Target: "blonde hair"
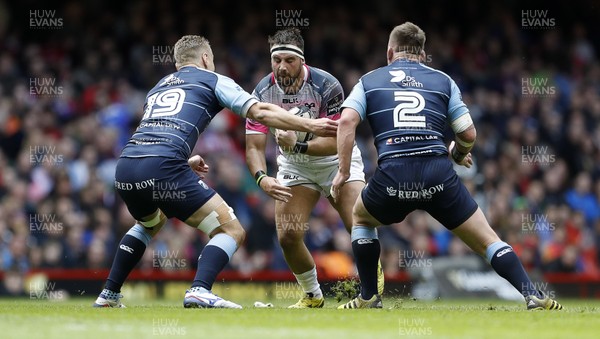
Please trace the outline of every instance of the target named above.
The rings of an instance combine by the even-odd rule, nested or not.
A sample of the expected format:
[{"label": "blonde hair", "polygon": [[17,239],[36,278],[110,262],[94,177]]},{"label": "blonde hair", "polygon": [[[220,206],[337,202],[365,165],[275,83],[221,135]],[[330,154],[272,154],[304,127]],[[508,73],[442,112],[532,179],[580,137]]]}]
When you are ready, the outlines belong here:
[{"label": "blonde hair", "polygon": [[185,35],[176,42],[174,46],[174,57],[176,64],[176,68],[184,64],[197,62],[201,57],[202,53],[210,51],[210,46],[209,41],[205,38],[201,36],[197,35]]},{"label": "blonde hair", "polygon": [[404,52],[419,55],[423,51],[426,38],[424,31],[419,27],[411,22],[406,22],[395,27],[390,34],[389,43],[394,50],[394,52]]}]

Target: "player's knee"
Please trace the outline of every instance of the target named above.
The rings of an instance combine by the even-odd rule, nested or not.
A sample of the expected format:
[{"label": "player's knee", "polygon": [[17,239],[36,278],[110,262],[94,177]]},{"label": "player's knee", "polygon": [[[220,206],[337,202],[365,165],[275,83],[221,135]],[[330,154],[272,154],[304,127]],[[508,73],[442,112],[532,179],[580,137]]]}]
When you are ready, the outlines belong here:
[{"label": "player's knee", "polygon": [[136,238],[137,239],[141,241],[147,246],[148,246],[151,240],[153,235],[149,232],[147,228],[144,227],[138,223],[137,223],[132,227],[130,229],[126,234]]},{"label": "player's knee", "polygon": [[223,233],[228,235],[233,238],[236,242],[238,246],[241,246],[245,240],[246,235],[245,231],[239,222],[232,222],[222,225],[213,231],[210,235],[212,237],[219,233]]},{"label": "player's knee", "polygon": [[285,232],[280,232],[278,233],[278,237],[279,243],[282,248],[283,249],[292,248],[303,242],[303,234],[299,234],[296,232],[289,232],[283,231]]},{"label": "player's knee", "polygon": [[356,206],[355,206],[352,211],[352,217],[353,223],[356,223],[360,218],[360,213],[358,213]]},{"label": "player's knee", "polygon": [[167,218],[161,210],[157,210],[152,216],[143,219],[147,220],[139,220],[138,222],[142,227],[144,232],[153,237],[157,234],[167,221]]},{"label": "player's knee", "polygon": [[236,241],[239,244],[237,245],[241,245],[244,243],[246,236],[246,232],[243,228],[239,223],[236,223],[237,225],[234,230],[232,234],[230,234]]},{"label": "player's knee", "polygon": [[151,228],[148,228],[144,227],[145,231],[152,237],[154,237],[160,230],[164,224],[164,223],[157,225]]},{"label": "player's knee", "polygon": [[364,212],[365,210],[363,205],[358,203],[354,205],[352,212],[352,216],[353,224],[358,225],[358,224],[362,225],[366,224],[366,217]]},{"label": "player's knee", "polygon": [[356,225],[362,225],[366,226],[375,227],[382,225],[382,223],[370,214],[367,210],[359,196],[359,200],[355,203],[352,214],[353,224]]},{"label": "player's knee", "polygon": [[186,223],[197,227],[198,229],[211,236],[217,233],[219,228],[225,230],[232,229],[231,232],[235,232],[234,230],[238,224],[240,229],[241,227],[232,208],[223,201],[221,203],[207,214],[204,217],[196,226],[194,223],[198,221],[188,219]]}]

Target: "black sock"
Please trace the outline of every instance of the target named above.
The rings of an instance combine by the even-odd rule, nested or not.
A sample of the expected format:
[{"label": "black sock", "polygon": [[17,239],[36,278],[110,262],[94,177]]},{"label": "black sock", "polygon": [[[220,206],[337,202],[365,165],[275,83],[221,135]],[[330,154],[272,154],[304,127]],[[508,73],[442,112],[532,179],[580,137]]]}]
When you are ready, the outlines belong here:
[{"label": "black sock", "polygon": [[541,297],[539,292],[529,278],[519,259],[510,246],[506,245],[495,251],[490,261],[490,263],[494,270],[502,277],[508,281],[524,296],[533,295]]},{"label": "black sock", "polygon": [[146,247],[145,243],[133,236],[126,234],[122,239],[117,250],[105,287],[107,289],[116,292],[120,292],[122,285],[129,274],[141,259],[145,251]]},{"label": "black sock", "polygon": [[210,291],[217,276],[229,262],[229,256],[222,248],[212,245],[206,245],[201,254],[198,260],[198,268],[193,282],[191,287],[202,287]]},{"label": "black sock", "polygon": [[371,299],[373,295],[377,294],[377,270],[380,253],[380,244],[378,239],[372,239],[360,238],[352,242],[352,247],[361,283],[361,297],[365,300]]}]

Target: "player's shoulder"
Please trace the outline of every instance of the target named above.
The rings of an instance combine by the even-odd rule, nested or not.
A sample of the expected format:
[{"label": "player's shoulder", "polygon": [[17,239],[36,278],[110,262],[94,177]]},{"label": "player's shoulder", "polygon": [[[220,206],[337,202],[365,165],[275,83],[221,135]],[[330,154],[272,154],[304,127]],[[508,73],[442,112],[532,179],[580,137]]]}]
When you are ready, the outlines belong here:
[{"label": "player's shoulder", "polygon": [[315,67],[306,65],[307,68],[309,73],[309,79],[310,79],[315,82],[322,82],[326,81],[339,82],[337,78],[330,73],[320,68]]},{"label": "player's shoulder", "polygon": [[387,66],[382,66],[374,69],[366,73],[362,76],[361,76],[359,80],[364,82],[365,81],[371,80],[375,78],[377,78],[381,76],[382,72],[388,73],[389,69],[389,65],[385,65]]},{"label": "player's shoulder", "polygon": [[338,79],[330,73],[324,70],[319,68],[306,65],[306,69],[308,70],[308,79],[310,84],[319,89],[322,89],[334,86],[340,83]]},{"label": "player's shoulder", "polygon": [[172,87],[184,86],[187,84],[201,84],[205,86],[214,87],[222,75],[208,70],[192,66],[188,66],[166,75],[157,82],[155,89],[167,86]]},{"label": "player's shoulder", "polygon": [[275,84],[275,79],[273,73],[271,72],[263,77],[257,84],[255,87],[255,91],[258,93],[263,92],[271,87]]},{"label": "player's shoulder", "polygon": [[181,69],[175,74],[187,79],[191,82],[208,84],[214,86],[215,86],[218,81],[222,79],[231,79],[224,75],[203,68],[195,67],[185,67]]},{"label": "player's shoulder", "polygon": [[441,83],[444,82],[449,85],[455,81],[449,76],[449,75],[444,72],[440,70],[426,65],[422,63],[419,63],[421,70],[429,76],[434,78]]}]

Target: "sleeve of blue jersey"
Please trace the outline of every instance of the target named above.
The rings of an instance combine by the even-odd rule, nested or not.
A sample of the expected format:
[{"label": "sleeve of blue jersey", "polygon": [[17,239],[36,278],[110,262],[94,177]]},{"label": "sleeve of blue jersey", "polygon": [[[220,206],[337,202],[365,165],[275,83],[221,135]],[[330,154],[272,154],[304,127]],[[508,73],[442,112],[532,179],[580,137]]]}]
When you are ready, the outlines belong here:
[{"label": "sleeve of blue jersey", "polygon": [[219,102],[223,107],[227,107],[240,116],[245,117],[249,108],[258,101],[256,97],[248,93],[244,90],[234,81],[230,78],[222,75],[217,75],[218,79],[215,88],[215,93]]},{"label": "sleeve of blue jersey", "polygon": [[469,113],[468,109],[466,105],[462,100],[462,98],[460,90],[454,81],[450,80],[451,84],[450,91],[450,97],[448,107],[448,115],[450,122],[455,120],[464,114]]},{"label": "sleeve of blue jersey", "polygon": [[359,113],[361,120],[365,120],[366,116],[366,108],[367,104],[366,100],[366,96],[364,88],[362,81],[359,81],[354,87],[349,96],[345,100],[342,105],[342,109],[346,107],[351,108],[355,110]]}]

